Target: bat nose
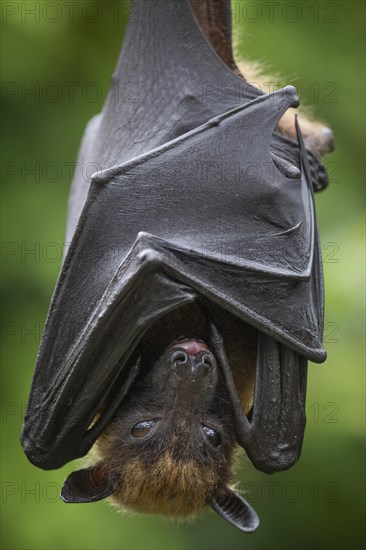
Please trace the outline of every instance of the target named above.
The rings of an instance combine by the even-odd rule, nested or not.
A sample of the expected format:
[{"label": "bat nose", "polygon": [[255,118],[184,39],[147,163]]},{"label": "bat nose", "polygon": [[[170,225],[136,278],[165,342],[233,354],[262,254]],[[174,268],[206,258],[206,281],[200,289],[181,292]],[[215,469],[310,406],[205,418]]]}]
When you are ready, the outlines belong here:
[{"label": "bat nose", "polygon": [[174,368],[178,368],[182,366],[187,365],[189,361],[189,357],[187,352],[182,349],[178,349],[180,350],[175,350],[170,356],[170,360],[169,358],[170,363],[173,367]]},{"label": "bat nose", "polygon": [[204,377],[210,374],[216,365],[214,357],[210,352],[203,350],[194,355],[190,355],[183,349],[176,349],[171,354],[169,360],[171,366],[177,375],[184,377],[189,376],[197,377],[196,376]]},{"label": "bat nose", "polygon": [[194,368],[194,372],[198,375],[202,377],[206,377],[211,375],[215,369],[216,363],[213,355],[209,352],[200,352],[196,357]]}]

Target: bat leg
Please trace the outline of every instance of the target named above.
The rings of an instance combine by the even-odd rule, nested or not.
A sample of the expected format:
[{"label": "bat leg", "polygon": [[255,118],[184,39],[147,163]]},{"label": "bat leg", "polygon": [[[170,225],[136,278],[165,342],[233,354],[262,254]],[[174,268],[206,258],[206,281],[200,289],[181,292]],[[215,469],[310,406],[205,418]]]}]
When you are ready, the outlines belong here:
[{"label": "bat leg", "polygon": [[209,320],[210,345],[223,371],[226,384],[233,407],[235,428],[238,444],[244,448],[248,456],[256,468],[267,473],[288,469],[298,460],[300,454],[305,426],[305,405],[307,361],[289,348],[278,343],[264,333],[259,333],[254,403],[249,420],[244,414],[223,344],[223,340],[213,323]]}]

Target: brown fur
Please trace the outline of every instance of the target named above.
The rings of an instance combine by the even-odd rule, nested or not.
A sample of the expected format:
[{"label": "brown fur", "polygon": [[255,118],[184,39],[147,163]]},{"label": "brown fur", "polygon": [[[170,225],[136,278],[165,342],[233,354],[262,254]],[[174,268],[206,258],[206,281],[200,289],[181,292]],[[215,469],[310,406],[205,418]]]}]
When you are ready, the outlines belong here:
[{"label": "brown fur", "polygon": [[115,503],[127,510],[140,513],[159,514],[175,517],[191,517],[200,512],[214,494],[217,486],[217,480],[211,469],[202,469],[194,459],[181,463],[175,460],[170,452],[166,451],[149,469],[143,461],[138,461],[134,463],[127,463],[124,469],[120,490],[115,493],[114,498]]},{"label": "brown fur", "polygon": [[[309,109],[300,106],[298,118],[306,146],[317,158],[321,158],[325,154],[332,152],[334,148],[333,133],[326,125],[319,121],[315,121],[312,117]],[[269,83],[273,83],[276,79],[272,76],[267,76],[263,74],[262,68],[258,63],[242,60],[237,62],[238,74],[243,78],[257,87],[267,94],[274,90],[269,88]],[[284,135],[292,139],[297,140],[296,132],[294,122],[294,115],[299,111],[291,108],[285,112],[278,124],[278,130]]]}]

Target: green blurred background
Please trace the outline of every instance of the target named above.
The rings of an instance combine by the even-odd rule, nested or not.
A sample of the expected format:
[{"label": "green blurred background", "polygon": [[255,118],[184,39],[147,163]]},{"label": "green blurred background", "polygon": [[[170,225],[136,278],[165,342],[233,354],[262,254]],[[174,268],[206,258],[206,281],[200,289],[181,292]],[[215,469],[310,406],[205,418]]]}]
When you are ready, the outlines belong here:
[{"label": "green blurred background", "polygon": [[323,365],[309,364],[308,423],[301,461],[290,471],[267,477],[242,460],[239,482],[261,517],[262,525],[254,536],[243,535],[208,511],[191,525],[177,525],[155,518],[135,517],[119,514],[104,503],[68,506],[57,499],[58,490],[73,464],[56,471],[41,471],[27,462],[19,443],[19,435],[42,327],[60,265],[60,251],[64,236],[66,205],[72,170],[85,124],[102,106],[120,48],[129,2],[102,1],[92,2],[2,2],[2,138],[3,242],[2,351],[2,505],[1,548],[10,549],[237,549],[363,549],[364,477],[364,284],[364,136],[364,3],[356,1],[337,2],[232,2],[234,27],[238,35],[238,54],[267,63],[269,70],[282,75],[277,84],[297,83],[302,101],[314,107],[315,115],[327,121],[335,133],[337,151],[326,158],[331,180],[329,190],[316,196],[318,218],[323,246],[326,293],[326,319],[325,342],[329,360]]}]

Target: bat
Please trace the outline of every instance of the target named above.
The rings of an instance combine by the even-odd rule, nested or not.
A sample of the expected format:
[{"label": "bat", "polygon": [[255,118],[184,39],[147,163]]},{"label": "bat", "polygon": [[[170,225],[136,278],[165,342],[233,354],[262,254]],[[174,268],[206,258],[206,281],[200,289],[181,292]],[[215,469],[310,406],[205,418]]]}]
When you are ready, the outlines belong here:
[{"label": "bat", "polygon": [[[195,516],[209,503],[222,516],[243,531],[251,532],[259,525],[258,515],[241,496],[228,486],[236,441],[231,402],[222,371],[218,364],[216,349],[221,347],[219,336],[204,306],[194,303],[174,310],[152,326],[140,343],[138,355],[139,373],[113,419],[98,439],[94,451],[98,460],[93,466],[73,472],[66,481],[61,495],[65,502],[90,502],[110,496],[117,505],[129,511],[162,514],[169,517],[184,518]],[[239,340],[240,351],[246,358],[246,369],[235,369],[236,380],[244,390],[241,394],[244,399],[243,405],[247,413],[252,396],[244,395],[252,390],[255,372],[256,332],[249,326],[244,339]],[[223,330],[228,332],[229,340],[233,339],[231,332],[232,318],[218,311]],[[194,337],[181,336],[176,338],[177,330]],[[134,359],[131,363],[132,368],[136,364]],[[236,343],[235,352],[239,351]]]},{"label": "bat", "polygon": [[[295,89],[290,86],[267,95],[238,76],[224,60],[229,39],[216,54],[214,39],[200,29],[197,3],[186,0],[134,0],[121,55],[103,111],[86,128],[70,195],[66,239],[70,242],[53,296],[37,360],[21,437],[26,456],[38,467],[52,470],[86,454],[94,446],[97,463],[70,474],[61,493],[65,502],[91,502],[109,497],[128,510],[187,518],[208,505],[242,531],[254,532],[259,522],[257,514],[238,492],[229,487],[235,446],[241,446],[257,469],[269,473],[289,468],[299,459],[304,432],[307,359],[320,363],[327,357],[322,345],[323,317],[323,280],[313,192],[326,186],[326,173],[317,156],[306,147],[298,120],[293,121],[293,139],[282,134],[278,123],[289,108],[299,105]],[[228,2],[217,4],[224,29],[229,36]],[[82,167],[97,167],[90,181],[85,180]]]}]

